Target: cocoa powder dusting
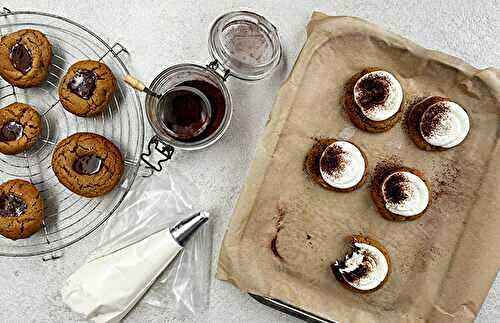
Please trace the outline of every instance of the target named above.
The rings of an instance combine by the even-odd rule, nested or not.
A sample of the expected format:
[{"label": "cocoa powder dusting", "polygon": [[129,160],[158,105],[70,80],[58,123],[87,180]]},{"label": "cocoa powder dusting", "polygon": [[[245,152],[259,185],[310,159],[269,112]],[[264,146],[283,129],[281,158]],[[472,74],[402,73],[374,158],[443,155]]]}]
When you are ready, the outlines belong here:
[{"label": "cocoa powder dusting", "polygon": [[361,80],[358,86],[360,92],[357,99],[364,109],[369,111],[379,105],[386,101],[389,95],[389,91],[390,83],[387,77],[378,75],[370,75],[365,78]]},{"label": "cocoa powder dusting", "polygon": [[346,167],[346,160],[344,156],[344,152],[342,148],[337,145],[333,145],[326,148],[320,161],[320,166],[321,170],[334,177],[339,176]]},{"label": "cocoa powder dusting", "polygon": [[432,179],[433,186],[432,195],[433,200],[437,200],[446,195],[456,194],[457,189],[456,180],[460,175],[460,169],[456,165],[455,161],[448,161],[446,162],[442,162],[439,166],[440,169]]},{"label": "cocoa powder dusting", "polygon": [[396,169],[402,167],[403,163],[401,159],[396,155],[392,155],[394,156],[389,157],[386,159],[379,162],[376,166],[374,170],[374,178],[378,180],[382,180],[387,174]]},{"label": "cocoa powder dusting", "polygon": [[397,173],[388,178],[384,186],[384,195],[387,201],[388,202],[394,204],[399,204],[401,203],[410,197],[408,193],[408,188],[406,178],[403,174]]},{"label": "cocoa powder dusting", "polygon": [[404,112],[402,120],[402,126],[405,131],[409,131],[411,126],[411,128],[415,127],[418,129],[419,125],[414,125],[415,120],[412,120],[411,117],[412,112],[415,106],[427,98],[424,96],[413,95],[413,96],[408,95],[407,102],[406,100],[406,105],[409,107],[404,110]]},{"label": "cocoa powder dusting", "polygon": [[439,131],[444,130],[443,127],[442,121],[447,115],[449,111],[449,107],[447,106],[445,102],[437,102],[429,108],[427,110],[422,116],[420,127],[421,131],[424,136],[429,137],[435,133]]}]

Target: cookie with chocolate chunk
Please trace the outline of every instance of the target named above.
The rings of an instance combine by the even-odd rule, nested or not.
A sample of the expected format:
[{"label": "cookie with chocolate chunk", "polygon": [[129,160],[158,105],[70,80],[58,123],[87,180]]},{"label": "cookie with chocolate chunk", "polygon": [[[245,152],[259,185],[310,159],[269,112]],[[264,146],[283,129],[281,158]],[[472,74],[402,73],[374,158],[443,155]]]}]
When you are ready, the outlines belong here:
[{"label": "cookie with chocolate chunk", "polygon": [[0,234],[5,237],[13,240],[26,238],[39,231],[42,226],[43,220],[43,212],[44,210],[43,201],[36,187],[29,182],[19,179],[15,179],[6,182],[0,185]]},{"label": "cookie with chocolate chunk", "polygon": [[45,35],[39,31],[31,29],[24,29],[8,34],[2,37],[0,43],[0,75],[8,82],[13,85],[21,88],[25,88],[38,86],[46,80],[48,75],[48,70],[52,57],[52,47]]},{"label": "cookie with chocolate chunk", "polygon": [[389,253],[382,243],[374,239],[361,235],[357,234],[346,238],[351,246],[351,251],[331,265],[331,269],[334,275],[343,286],[352,291],[365,294],[375,292],[384,286],[392,272],[392,262]]},{"label": "cookie with chocolate chunk", "polygon": [[84,60],[73,64],[63,78],[59,86],[59,98],[61,103],[66,110],[78,116],[87,117],[98,115],[105,109],[112,98],[116,85],[116,80],[111,70],[103,63],[91,60]]},{"label": "cookie with chocolate chunk", "polygon": [[20,153],[29,149],[35,144],[40,136],[42,129],[41,116],[35,109],[28,105],[23,103],[14,103],[0,109],[0,153],[11,155]]},{"label": "cookie with chocolate chunk", "polygon": [[87,197],[95,197],[103,195],[111,191],[119,183],[124,171],[124,162],[120,150],[110,141],[104,137],[93,133],[76,133],[59,142],[54,150],[52,161],[52,167],[55,174],[61,183],[71,191],[79,195]]}]

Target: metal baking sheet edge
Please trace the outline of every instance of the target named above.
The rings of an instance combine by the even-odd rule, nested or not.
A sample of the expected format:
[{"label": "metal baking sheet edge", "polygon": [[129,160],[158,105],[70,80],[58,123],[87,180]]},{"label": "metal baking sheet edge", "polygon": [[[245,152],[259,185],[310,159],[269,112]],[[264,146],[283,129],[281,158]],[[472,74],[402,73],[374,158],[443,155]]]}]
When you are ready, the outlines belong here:
[{"label": "metal baking sheet edge", "polygon": [[311,313],[289,304],[279,300],[267,297],[249,293],[250,296],[262,304],[274,309],[295,317],[309,323],[339,323],[341,322],[328,320]]}]

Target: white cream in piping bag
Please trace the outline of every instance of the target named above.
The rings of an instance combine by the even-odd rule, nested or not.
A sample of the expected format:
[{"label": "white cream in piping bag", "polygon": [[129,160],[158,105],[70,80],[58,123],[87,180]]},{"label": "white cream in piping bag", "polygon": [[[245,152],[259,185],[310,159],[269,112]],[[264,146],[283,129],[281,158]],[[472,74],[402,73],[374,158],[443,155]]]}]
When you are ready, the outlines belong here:
[{"label": "white cream in piping bag", "polygon": [[[320,172],[323,179],[326,183],[333,187],[343,189],[353,187],[361,181],[365,172],[365,161],[360,150],[352,143],[345,141],[336,141],[328,146],[323,152],[320,159]],[[323,159],[328,158],[328,154],[333,154],[340,150],[341,157],[341,162],[345,164],[337,170],[331,170],[321,167]]]},{"label": "white cream in piping bag", "polygon": [[179,252],[182,248],[174,239],[168,230],[163,230],[137,243],[85,264],[68,278],[61,291],[63,302],[76,312],[85,315],[85,318],[98,323],[115,323],[121,321],[146,292],[156,279]]},{"label": "white cream in piping bag", "polygon": [[200,212],[195,215],[183,220],[171,229],[165,229],[147,237],[140,241],[89,261],[69,277],[62,287],[61,292],[63,302],[75,312],[84,315],[86,319],[99,323],[119,323],[143,296],[159,276],[174,259],[183,248],[183,243],[204,223],[208,220],[209,216],[208,212]]},{"label": "white cream in piping bag", "polygon": [[[346,283],[359,290],[371,290],[379,286],[384,281],[388,274],[389,270],[388,262],[384,254],[377,248],[369,244],[354,242],[355,251],[350,255],[346,255],[343,268],[339,268],[339,271],[342,275]],[[358,269],[361,266],[367,266],[366,274],[354,280],[344,278],[350,273]],[[336,264],[338,267],[338,262]]]},{"label": "white cream in piping bag", "polygon": [[[461,143],[466,137],[469,131],[470,127],[469,117],[463,108],[459,105],[450,101],[442,101],[431,105],[427,109],[423,114],[421,119],[420,128],[422,129],[423,123],[427,123],[434,122],[435,124],[430,134],[426,134],[426,132],[421,130],[421,134],[425,141],[434,146],[446,148],[451,148]],[[436,113],[435,110],[441,107],[446,109],[441,113]]]},{"label": "white cream in piping bag", "polygon": [[[419,214],[424,211],[429,203],[430,196],[429,191],[425,183],[421,178],[414,174],[409,172],[402,171],[400,172],[395,172],[389,175],[384,181],[381,188],[385,203],[385,207],[392,213],[404,216],[414,216]],[[392,177],[401,174],[405,181],[397,184],[403,186],[405,192],[408,197],[400,201],[396,202],[391,202],[386,195],[386,186],[388,182]]]},{"label": "white cream in piping bag", "polygon": [[[356,83],[354,87],[354,98],[356,103],[360,108],[363,114],[369,119],[375,121],[383,121],[388,119],[394,115],[399,111],[403,98],[403,90],[400,83],[391,73],[384,71],[375,71],[363,75]],[[380,103],[374,106],[367,107],[362,104],[361,99],[366,94],[362,89],[361,84],[369,78],[381,79],[387,82],[388,90],[387,97]]]}]

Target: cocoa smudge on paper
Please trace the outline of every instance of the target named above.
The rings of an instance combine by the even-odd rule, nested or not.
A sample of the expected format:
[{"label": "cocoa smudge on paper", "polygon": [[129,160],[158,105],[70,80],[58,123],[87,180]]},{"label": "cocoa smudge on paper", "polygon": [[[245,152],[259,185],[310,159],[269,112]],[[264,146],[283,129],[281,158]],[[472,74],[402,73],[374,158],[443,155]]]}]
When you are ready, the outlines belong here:
[{"label": "cocoa smudge on paper", "polygon": [[431,180],[433,184],[433,192],[432,196],[433,200],[437,200],[441,198],[446,195],[453,193],[456,189],[456,180],[460,175],[460,170],[453,161],[449,161],[449,162],[441,164],[443,169],[435,175]]},{"label": "cocoa smudge on paper", "polygon": [[270,248],[273,254],[278,258],[283,261],[284,261],[283,257],[280,255],[277,249],[277,244],[278,234],[282,228],[282,223],[285,215],[285,211],[282,207],[278,205],[277,210],[277,214],[274,218],[275,223],[274,224],[276,228],[276,232],[275,235],[271,241]]}]

